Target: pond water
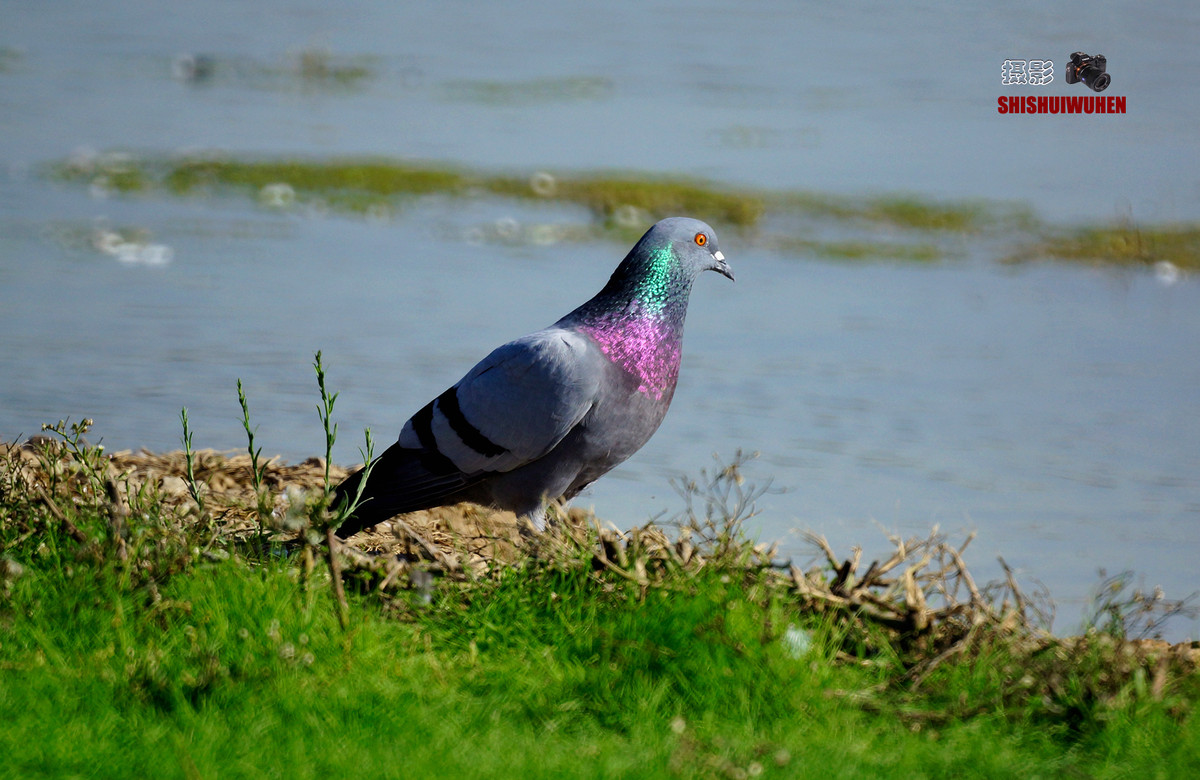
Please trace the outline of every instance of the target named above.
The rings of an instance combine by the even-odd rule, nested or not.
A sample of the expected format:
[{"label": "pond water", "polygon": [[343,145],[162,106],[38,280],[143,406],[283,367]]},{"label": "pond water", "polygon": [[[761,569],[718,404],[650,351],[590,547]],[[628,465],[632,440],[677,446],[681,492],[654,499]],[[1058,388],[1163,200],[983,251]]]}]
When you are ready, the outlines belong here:
[{"label": "pond water", "polygon": [[[579,206],[432,195],[375,218],[266,208],[247,199],[118,195],[45,177],[43,165],[94,150],[165,156],[196,149],[319,159],[352,153],[435,161],[492,171],[629,171],[702,177],[718,184],[854,196],[910,192],[939,199],[984,199],[1022,204],[1054,224],[1157,224],[1200,219],[1200,81],[1168,75],[1195,72],[1200,7],[1098,3],[1073,16],[1045,4],[874,5],[609,3],[589,10],[525,4],[215,3],[160,11],[151,3],[3,4],[0,59],[0,438],[34,434],[43,422],[90,415],[109,449],[179,447],[178,409],[188,406],[198,446],[232,449],[243,445],[234,381],[243,379],[264,448],[294,462],[322,451],[311,354],[323,350],[341,424],[337,460],[355,463],[364,425],[389,442],[404,419],[499,343],[549,323],[598,290],[628,247],[600,237],[549,243],[525,239],[530,225],[587,225],[592,217]],[[887,533],[978,532],[967,559],[990,577],[1001,554],[1023,580],[1044,582],[1059,606],[1058,631],[1075,629],[1098,572],[1131,569],[1176,598],[1200,589],[1200,283],[1192,276],[1055,263],[1005,264],[1014,247],[1004,235],[951,237],[953,256],[936,263],[828,262],[726,230],[721,241],[739,282],[707,274],[693,292],[681,385],[664,427],[643,451],[576,501],[623,526],[683,507],[667,483],[745,450],[761,453],[746,474],[781,489],[760,499],[759,534],[806,561],[799,529],[826,534],[840,553],[856,543],[882,553]],[[1062,60],[1076,48],[1107,54],[1113,94],[1128,95],[1127,116],[998,116],[999,94],[1074,94],[1083,86],[1001,87],[999,66],[1007,58]],[[160,247],[159,264],[124,262],[95,248],[107,230],[141,231]],[[180,54],[203,54],[201,79],[188,80]],[[1181,619],[1168,632],[1173,639],[1200,635],[1200,622]]]}]

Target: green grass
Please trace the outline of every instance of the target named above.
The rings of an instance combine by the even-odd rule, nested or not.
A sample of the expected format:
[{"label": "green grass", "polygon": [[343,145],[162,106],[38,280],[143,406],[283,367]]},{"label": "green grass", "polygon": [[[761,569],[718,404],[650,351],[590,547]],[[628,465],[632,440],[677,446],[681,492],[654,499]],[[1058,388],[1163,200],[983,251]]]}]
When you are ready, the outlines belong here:
[{"label": "green grass", "polygon": [[[91,420],[47,426],[54,442],[0,454],[0,777],[511,777],[600,778],[1196,776],[1200,769],[1200,669],[1176,655],[1140,656],[1123,639],[1136,624],[1181,611],[1186,603],[1129,595],[1122,575],[1107,581],[1101,634],[1059,642],[1034,632],[1018,612],[965,602],[926,609],[961,573],[961,549],[944,546],[937,535],[864,572],[851,563],[783,574],[740,529],[763,490],[744,482],[735,463],[676,485],[687,508],[674,541],[659,529],[544,537],[513,564],[482,570],[422,563],[439,573],[431,592],[416,586],[412,573],[385,590],[375,568],[350,567],[345,580],[328,548],[329,461],[308,497],[276,520],[261,493],[274,477],[259,458],[248,403],[238,387],[249,457],[245,507],[208,492],[199,475],[186,410],[181,413],[188,496],[167,501],[153,480],[112,473],[101,450],[82,442]],[[315,360],[328,456],[337,428],[319,352]],[[291,543],[271,534],[289,527]]]},{"label": "green grass", "polygon": [[96,569],[74,563],[63,539],[46,539],[48,549],[13,586],[0,642],[0,746],[8,777],[250,776],[511,777],[789,777],[1090,775],[1192,777],[1200,764],[1200,738],[1191,698],[1154,702],[1138,697],[1078,720],[1048,715],[1037,702],[1007,704],[959,718],[952,715],[961,698],[988,700],[1004,672],[1003,651],[974,665],[948,667],[924,694],[873,712],[829,691],[867,689],[888,675],[888,658],[866,667],[834,661],[835,631],[810,617],[816,648],[799,659],[782,650],[778,627],[806,618],[749,582],[714,573],[641,597],[635,587],[599,587],[587,570],[549,567],[518,568],[494,582],[441,586],[427,609],[399,601],[384,608],[372,597],[352,598],[351,625],[343,632],[323,593],[305,590],[287,562],[255,566],[239,560],[193,566],[153,592],[128,586],[119,566]]},{"label": "green grass", "polygon": [[[900,683],[912,660],[878,631],[832,613],[812,612],[764,571],[718,562],[690,572],[665,573],[652,587],[568,560],[531,560],[484,579],[440,579],[427,606],[412,592],[350,594],[347,627],[341,627],[321,571],[305,576],[293,560],[273,554],[220,558],[199,551],[209,532],[203,524],[130,516],[120,558],[107,513],[89,502],[56,504],[89,541],[77,541],[11,480],[0,501],[5,597],[0,603],[0,775],[12,777],[341,777],[858,777],[1195,776],[1200,764],[1197,673],[1175,678],[1155,697],[1136,673],[1115,683],[1112,657],[1097,648],[1065,664],[1053,654],[1020,654],[1004,641],[982,642],[962,658],[935,665],[919,682]],[[792,651],[782,637],[801,626],[812,642],[806,652]]]}]

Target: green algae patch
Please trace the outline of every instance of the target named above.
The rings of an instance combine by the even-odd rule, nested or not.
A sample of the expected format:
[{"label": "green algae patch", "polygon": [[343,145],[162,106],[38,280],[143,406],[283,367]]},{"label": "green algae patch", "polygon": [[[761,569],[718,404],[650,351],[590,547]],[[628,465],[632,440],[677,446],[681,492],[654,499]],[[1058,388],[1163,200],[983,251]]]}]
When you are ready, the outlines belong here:
[{"label": "green algae patch", "polygon": [[22,60],[22,56],[19,50],[4,46],[0,46],[0,73],[12,72]]},{"label": "green algae patch", "polygon": [[345,88],[355,87],[374,75],[365,58],[343,59],[323,49],[314,48],[301,51],[297,57],[295,71],[305,83]]},{"label": "green algae patch", "polygon": [[1160,262],[1168,262],[1185,269],[1200,269],[1200,226],[1182,225],[1144,228],[1129,226],[1086,228],[1065,235],[1049,237],[1012,259],[1023,260],[1039,257],[1050,257],[1055,259],[1113,264],[1154,264]]},{"label": "green algae patch", "polygon": [[[542,172],[526,177],[463,171],[453,167],[385,159],[269,160],[186,158],[174,160],[137,159],[120,153],[56,163],[50,172],[61,180],[94,183],[100,179],[110,190],[125,193],[158,187],[178,196],[232,189],[260,197],[269,188],[285,186],[300,201],[318,198],[332,207],[361,212],[385,198],[433,195],[467,196],[481,193],[523,199],[547,200],[582,205],[604,220],[617,219],[630,208],[655,218],[684,213],[739,227],[753,227],[765,213],[764,198],[754,193],[738,192],[697,180],[601,175],[559,176]],[[270,205],[289,205],[292,198],[269,198]]]},{"label": "green algae patch", "polygon": [[128,193],[142,192],[150,189],[152,183],[141,168],[135,167],[128,167],[119,169],[113,169],[95,182],[99,186],[112,190]]},{"label": "green algae patch", "polygon": [[616,87],[609,78],[597,76],[573,76],[575,77],[534,79],[516,82],[507,82],[487,80],[455,80],[447,82],[443,85],[444,92],[449,99],[492,105],[526,105],[603,99],[611,95]]},{"label": "green algae patch", "polygon": [[713,221],[726,223],[742,228],[755,226],[765,213],[764,199],[756,194],[718,189],[714,184],[687,180],[600,176],[602,177],[564,178],[558,181],[556,189],[559,198],[588,207],[594,213],[609,218],[619,215],[622,209],[639,209],[659,218],[675,214],[696,214]]},{"label": "green algae patch", "polygon": [[291,92],[297,90],[312,92],[344,93],[358,90],[378,75],[379,58],[372,56],[344,56],[320,46],[313,46],[287,54],[283,60],[275,63],[266,62],[250,57],[233,57],[208,53],[180,54],[172,62],[172,75],[176,80],[195,85],[206,84],[235,83],[244,88],[277,92]]},{"label": "green algae patch", "polygon": [[[1146,265],[1167,262],[1184,269],[1200,268],[1200,228],[1195,225],[1087,227],[1071,230],[1046,226],[1026,206],[973,200],[945,202],[905,193],[864,197],[732,187],[703,179],[614,172],[496,172],[437,163],[389,158],[263,159],[211,156],[159,157],[112,152],[83,154],[47,166],[48,177],[86,185],[99,195],[164,193],[184,197],[248,197],[269,208],[284,210],[306,204],[343,213],[378,216],[420,197],[493,198],[579,206],[587,210],[606,235],[636,238],[650,221],[682,213],[741,231],[743,240],[785,252],[837,260],[875,259],[931,263],[949,255],[946,239],[968,235],[999,237],[1014,248],[1001,257],[1014,262],[1043,258],[1075,262]],[[835,241],[809,238],[831,230],[839,236]]]},{"label": "green algae patch", "polygon": [[162,179],[163,185],[176,194],[186,194],[201,188],[220,186],[250,189],[256,192],[273,185],[286,184],[296,192],[314,195],[348,193],[357,193],[382,197],[456,192],[464,186],[464,177],[453,170],[409,165],[394,162],[365,160],[322,162],[293,160],[256,162],[225,160],[188,160],[169,166]]},{"label": "green algae patch", "polygon": [[852,262],[857,261],[893,260],[907,262],[930,263],[945,259],[946,253],[938,246],[928,243],[909,244],[854,240],[830,241],[792,237],[782,237],[772,242],[772,247],[788,254],[817,256],[828,260]]},{"label": "green algae patch", "polygon": [[286,184],[300,200],[318,198],[332,206],[361,212],[382,198],[439,194],[461,196],[482,193],[515,198],[569,203],[584,206],[604,221],[626,222],[630,213],[657,218],[684,213],[738,228],[754,228],[770,213],[944,231],[974,230],[987,223],[985,206],[978,204],[962,206],[929,202],[913,197],[858,200],[807,193],[781,193],[728,187],[698,179],[635,175],[537,173],[521,176],[468,171],[449,166],[384,159],[348,159],[318,160],[292,159],[262,160],[227,158],[138,159],[125,154],[107,154],[81,160],[74,159],[51,166],[52,175],[63,180],[94,183],[97,178],[115,192],[141,191],[157,186],[179,196],[228,188],[257,194],[267,187]]},{"label": "green algae patch", "polygon": [[984,220],[986,209],[980,204],[948,205],[929,202],[912,197],[874,198],[865,204],[864,212],[867,218],[907,227],[926,230],[970,231],[979,229]]},{"label": "green algae patch", "polygon": [[856,198],[819,193],[778,193],[771,196],[770,210],[801,215],[812,218],[878,225],[915,230],[963,233],[973,233],[1006,226],[1013,226],[1029,229],[1037,226],[1036,217],[1026,208],[980,201],[942,202],[913,195],[890,195]]}]

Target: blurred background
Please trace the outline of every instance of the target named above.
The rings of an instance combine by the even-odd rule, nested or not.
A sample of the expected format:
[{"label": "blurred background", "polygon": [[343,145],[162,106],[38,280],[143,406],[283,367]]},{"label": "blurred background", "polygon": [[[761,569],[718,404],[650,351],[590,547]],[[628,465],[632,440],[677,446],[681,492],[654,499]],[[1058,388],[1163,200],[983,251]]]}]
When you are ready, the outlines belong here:
[{"label": "blurred background", "polygon": [[[575,501],[623,528],[682,510],[670,482],[757,451],[745,475],[774,489],[760,500],[754,532],[805,563],[804,529],[826,535],[839,553],[885,551],[888,534],[978,533],[967,557],[986,579],[1002,554],[1023,583],[1044,582],[1058,607],[1057,631],[1077,629],[1103,569],[1181,599],[1200,588],[1200,284],[1196,278],[1200,189],[1199,5],[1099,2],[1076,14],[1060,4],[676,3],[615,1],[588,9],[537,3],[207,2],[0,2],[0,439],[15,440],[63,417],[96,419],[91,438],[111,449],[179,449],[179,408],[188,407],[197,447],[244,447],[235,382],[242,379],[263,450],[294,462],[324,451],[311,358],[322,349],[340,425],[336,460],[357,463],[364,426],[388,444],[405,419],[501,342],[549,324],[598,290],[636,237],[658,217],[681,211],[714,222],[738,284],[707,274],[693,292],[681,385],[664,426],[642,452]],[[1127,115],[999,115],[999,95],[1092,95],[1082,84],[1066,85],[1061,66],[1076,49],[1108,56],[1109,94],[1127,96]],[[1056,78],[1047,87],[1001,85],[1004,60],[1053,60]],[[1200,622],[1177,620],[1167,635],[1196,638]]]}]

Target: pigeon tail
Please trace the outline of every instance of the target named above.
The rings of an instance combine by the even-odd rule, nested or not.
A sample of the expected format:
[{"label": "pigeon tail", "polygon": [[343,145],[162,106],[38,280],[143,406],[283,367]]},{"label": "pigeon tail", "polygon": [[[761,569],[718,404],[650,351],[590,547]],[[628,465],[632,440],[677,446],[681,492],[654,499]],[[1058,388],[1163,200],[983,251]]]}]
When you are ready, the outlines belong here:
[{"label": "pigeon tail", "polygon": [[444,458],[432,453],[409,449],[394,444],[372,462],[369,476],[366,469],[360,469],[338,485],[334,492],[331,505],[335,511],[358,498],[358,504],[336,531],[337,537],[345,539],[400,514],[455,502],[457,495],[468,490],[476,480],[469,479]]}]

